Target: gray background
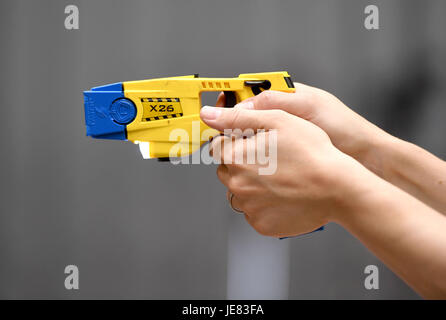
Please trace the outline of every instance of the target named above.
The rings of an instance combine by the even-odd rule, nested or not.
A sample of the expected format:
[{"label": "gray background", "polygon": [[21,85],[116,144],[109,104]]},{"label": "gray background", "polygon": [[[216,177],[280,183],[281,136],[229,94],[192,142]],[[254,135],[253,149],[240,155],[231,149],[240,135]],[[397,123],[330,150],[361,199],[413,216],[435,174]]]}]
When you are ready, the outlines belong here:
[{"label": "gray background", "polygon": [[[321,1],[204,1],[32,1],[2,0],[0,4],[1,129],[0,298],[223,298],[345,298],[372,299],[419,298],[416,294],[381,263],[359,242],[339,226],[332,224],[323,232],[283,241],[261,237],[248,227],[242,217],[231,212],[225,199],[225,188],[216,181],[215,166],[195,165],[176,166],[142,159],[136,146],[129,143],[95,140],[85,137],[82,91],[93,86],[121,81],[199,73],[204,76],[231,77],[240,73],[285,70],[290,72],[295,80],[323,88],[335,94],[352,108],[395,135],[419,144],[441,157],[446,158],[445,59],[446,1],[421,1]],[[380,11],[380,31],[367,31],[363,25],[366,4],[378,4]],[[80,291],[67,291],[64,287],[64,267],[73,263],[80,268]],[[69,4],[77,4],[80,11],[80,30],[68,31],[64,29],[64,7]],[[380,271],[380,290],[365,291],[363,269],[369,264],[377,264]]]}]

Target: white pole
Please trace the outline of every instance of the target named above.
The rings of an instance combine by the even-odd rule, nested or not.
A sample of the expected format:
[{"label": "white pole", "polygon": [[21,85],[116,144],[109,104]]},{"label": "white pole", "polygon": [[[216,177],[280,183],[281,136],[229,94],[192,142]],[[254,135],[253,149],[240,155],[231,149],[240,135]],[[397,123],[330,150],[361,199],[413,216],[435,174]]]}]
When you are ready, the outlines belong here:
[{"label": "white pole", "polygon": [[290,268],[289,239],[281,240],[262,236],[252,229],[246,221],[243,216],[233,213],[229,223],[228,246],[227,292],[227,298],[232,300],[241,299],[288,299],[289,295]]}]

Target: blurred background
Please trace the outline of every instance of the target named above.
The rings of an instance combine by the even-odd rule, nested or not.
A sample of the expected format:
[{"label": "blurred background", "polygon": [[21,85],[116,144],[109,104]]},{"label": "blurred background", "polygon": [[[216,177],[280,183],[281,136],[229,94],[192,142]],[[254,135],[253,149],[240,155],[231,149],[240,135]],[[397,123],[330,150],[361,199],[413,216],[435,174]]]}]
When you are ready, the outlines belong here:
[{"label": "blurred background", "polygon": [[[82,91],[95,86],[114,82],[199,73],[203,77],[232,77],[242,73],[287,70],[294,79],[330,91],[363,116],[395,135],[418,144],[440,157],[446,158],[446,37],[446,2],[442,0],[394,1],[361,0],[317,1],[228,0],[224,1],[194,0],[189,1],[155,0],[36,1],[2,0],[0,4],[1,128],[0,275],[0,298],[46,298],[69,299],[86,298],[211,299],[262,298],[285,299],[419,299],[417,295],[388,269],[356,239],[338,225],[330,224],[325,231],[287,240],[264,238],[249,227],[242,216],[231,211],[225,197],[225,190],[215,175],[216,166],[196,165],[175,165],[142,159],[136,145],[115,141],[94,140],[85,136]],[[381,29],[372,31],[364,29],[364,8],[370,4],[378,5]],[[377,264],[380,272],[380,290],[365,290],[364,285],[364,267]],[[79,267],[80,290],[66,290],[64,268],[71,263]],[[79,30],[66,30],[64,9],[69,3],[79,7]]]}]

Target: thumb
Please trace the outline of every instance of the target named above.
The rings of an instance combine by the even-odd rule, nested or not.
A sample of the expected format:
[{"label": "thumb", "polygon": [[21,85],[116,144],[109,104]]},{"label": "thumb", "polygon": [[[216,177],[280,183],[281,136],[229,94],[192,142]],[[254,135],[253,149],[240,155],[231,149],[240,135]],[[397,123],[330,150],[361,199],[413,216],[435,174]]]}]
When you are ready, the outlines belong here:
[{"label": "thumb", "polygon": [[209,106],[204,106],[201,110],[200,115],[201,119],[209,126],[220,131],[227,129],[242,129],[240,130],[252,129],[256,130],[261,129],[276,129],[279,123],[279,119],[282,115],[280,111],[276,110],[252,110],[240,108],[221,108]]}]

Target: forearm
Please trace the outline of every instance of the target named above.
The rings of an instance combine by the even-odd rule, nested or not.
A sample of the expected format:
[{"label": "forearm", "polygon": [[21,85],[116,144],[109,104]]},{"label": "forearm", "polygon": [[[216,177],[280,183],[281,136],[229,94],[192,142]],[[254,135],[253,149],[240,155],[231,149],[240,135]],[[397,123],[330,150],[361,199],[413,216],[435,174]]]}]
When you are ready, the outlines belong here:
[{"label": "forearm", "polygon": [[411,143],[407,142],[386,134],[383,134],[372,142],[368,151],[359,157],[359,161],[372,171],[390,183],[402,189],[441,213],[446,214],[446,162],[440,159],[423,149]]},{"label": "forearm", "polygon": [[354,184],[354,191],[343,197],[349,201],[345,203],[344,211],[333,220],[346,228],[362,242],[396,273],[418,292],[426,298],[446,298],[446,218],[421,202],[369,172],[363,172],[356,169],[352,171],[352,179],[350,185]]}]

